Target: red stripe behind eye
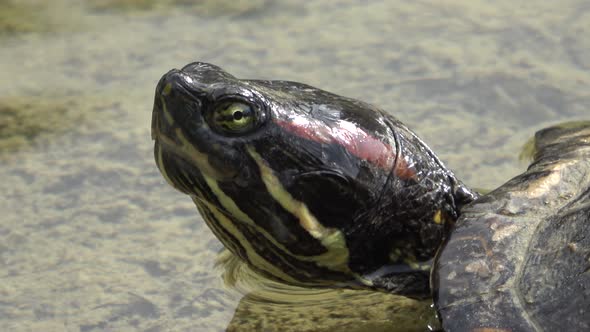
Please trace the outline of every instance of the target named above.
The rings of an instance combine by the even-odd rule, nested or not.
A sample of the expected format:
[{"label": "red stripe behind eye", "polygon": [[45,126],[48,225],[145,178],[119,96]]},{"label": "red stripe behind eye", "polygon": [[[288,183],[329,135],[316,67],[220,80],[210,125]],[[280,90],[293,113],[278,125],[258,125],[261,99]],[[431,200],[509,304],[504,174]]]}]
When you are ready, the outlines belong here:
[{"label": "red stripe behind eye", "polygon": [[[300,137],[321,143],[332,144],[338,144],[343,147],[353,155],[359,158],[366,160],[374,165],[385,170],[390,170],[395,160],[395,152],[393,147],[374,137],[352,123],[340,120],[339,126],[331,128],[315,121],[311,121],[301,118],[296,118],[291,121],[275,120],[274,122],[282,128]],[[394,171],[395,175],[404,179],[408,179],[415,176],[415,171],[411,169],[403,157],[400,157]]]}]

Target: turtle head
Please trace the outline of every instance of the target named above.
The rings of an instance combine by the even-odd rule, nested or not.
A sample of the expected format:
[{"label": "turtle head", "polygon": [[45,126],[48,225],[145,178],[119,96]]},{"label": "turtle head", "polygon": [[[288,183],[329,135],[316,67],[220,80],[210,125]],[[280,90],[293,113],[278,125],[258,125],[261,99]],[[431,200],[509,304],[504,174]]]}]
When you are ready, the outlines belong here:
[{"label": "turtle head", "polygon": [[[185,178],[182,174],[166,174],[166,164],[178,163],[179,171],[197,170],[205,176],[216,181],[244,181],[249,176],[245,173],[243,148],[266,122],[268,111],[264,104],[248,89],[232,76],[213,65],[200,63],[187,66],[181,70],[174,69],[165,74],[157,85],[152,122],[152,136],[156,143],[156,158],[160,169],[170,184],[188,194],[195,194],[195,189],[190,183],[190,176]],[[169,163],[157,158],[168,158]]]},{"label": "turtle head", "polygon": [[[405,254],[408,248],[422,246],[421,219],[440,219],[449,214],[445,209],[454,178],[434,157],[428,156],[413,158],[410,153],[423,153],[427,147],[394,118],[366,103],[332,94],[301,83],[282,81],[240,80],[212,64],[192,63],[179,70],[170,70],[157,84],[153,113],[152,136],[155,141],[155,159],[162,174],[171,185],[192,197],[207,224],[226,247],[257,271],[279,280],[298,285],[351,285],[374,286],[372,277],[386,265],[397,266],[387,272],[428,274],[422,268],[410,267],[402,261],[409,257],[424,260],[433,255],[438,243],[430,243],[424,255]],[[436,236],[432,241],[440,241],[440,226],[431,221]],[[418,204],[430,204],[432,200],[437,203],[424,209]],[[425,185],[421,178],[427,176],[431,179]]]}]

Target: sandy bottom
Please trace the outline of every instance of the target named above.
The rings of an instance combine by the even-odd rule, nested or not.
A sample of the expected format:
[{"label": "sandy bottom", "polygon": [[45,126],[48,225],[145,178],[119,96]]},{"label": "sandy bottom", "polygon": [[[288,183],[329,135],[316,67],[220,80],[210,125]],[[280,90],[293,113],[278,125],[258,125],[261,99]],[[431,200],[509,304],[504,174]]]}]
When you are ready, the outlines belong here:
[{"label": "sandy bottom", "polygon": [[[0,326],[9,331],[177,331],[263,330],[302,331],[336,331],[344,326],[351,331],[378,331],[422,329],[433,319],[427,305],[388,295],[335,291],[306,294],[318,307],[295,305],[283,307],[256,293],[243,297],[244,290],[227,287],[215,262],[222,248],[199,217],[190,199],[169,187],[160,176],[153,161],[149,127],[155,85],[162,73],[195,60],[213,62],[239,77],[296,80],[381,106],[413,128],[470,187],[495,188],[527,167],[516,159],[523,143],[538,129],[551,123],[590,118],[590,6],[582,0],[560,2],[530,1],[518,6],[513,1],[455,0],[441,2],[373,1],[367,6],[354,1],[312,2],[259,0],[241,6],[229,1],[205,1],[193,7],[180,8],[170,5],[138,5],[139,1],[95,1],[83,8],[74,0],[61,0],[37,10],[40,25],[0,24],[0,131]],[[30,0],[22,2],[33,7],[43,2]]]}]

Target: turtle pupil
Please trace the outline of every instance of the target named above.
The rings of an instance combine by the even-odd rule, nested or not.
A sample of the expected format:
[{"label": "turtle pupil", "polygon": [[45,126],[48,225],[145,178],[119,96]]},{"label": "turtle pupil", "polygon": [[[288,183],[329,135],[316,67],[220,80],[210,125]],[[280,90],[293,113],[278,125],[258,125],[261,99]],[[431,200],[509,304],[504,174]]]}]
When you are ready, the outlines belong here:
[{"label": "turtle pupil", "polygon": [[243,134],[255,129],[258,123],[257,121],[256,112],[251,105],[243,102],[235,101],[227,101],[215,105],[211,112],[204,116],[214,130],[222,134],[236,135],[237,134]]}]

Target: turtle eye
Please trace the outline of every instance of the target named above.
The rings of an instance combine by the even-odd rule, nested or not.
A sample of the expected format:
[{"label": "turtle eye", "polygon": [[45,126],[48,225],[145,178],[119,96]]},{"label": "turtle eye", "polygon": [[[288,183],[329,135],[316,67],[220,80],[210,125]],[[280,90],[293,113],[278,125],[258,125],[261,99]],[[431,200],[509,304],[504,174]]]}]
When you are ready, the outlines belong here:
[{"label": "turtle eye", "polygon": [[211,126],[216,130],[222,133],[233,134],[240,134],[245,133],[253,129],[257,123],[256,118],[257,114],[251,105],[241,102],[230,101],[226,102],[222,102],[215,106],[212,113],[210,115],[209,121]]}]

